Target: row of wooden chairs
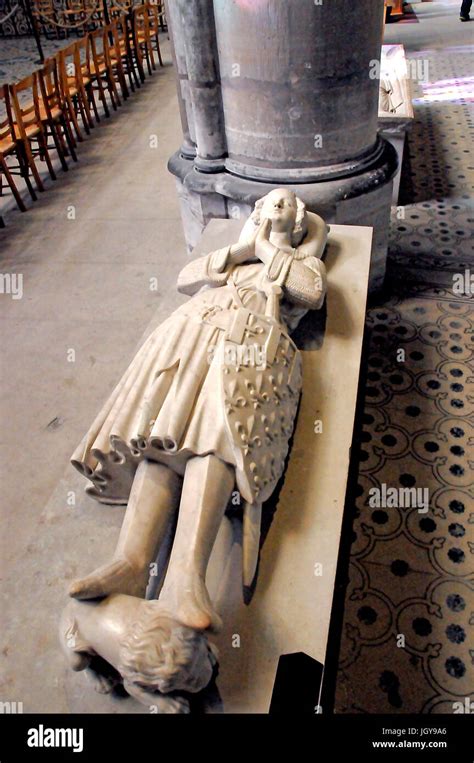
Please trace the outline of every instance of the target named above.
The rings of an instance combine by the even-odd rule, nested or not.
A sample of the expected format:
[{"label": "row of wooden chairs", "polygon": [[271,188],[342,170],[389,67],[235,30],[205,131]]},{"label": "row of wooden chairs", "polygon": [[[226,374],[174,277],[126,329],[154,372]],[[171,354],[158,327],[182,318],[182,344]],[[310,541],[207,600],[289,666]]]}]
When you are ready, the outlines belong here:
[{"label": "row of wooden chairs", "polygon": [[[74,33],[78,36],[83,36],[88,32],[103,26],[107,24],[103,0],[65,0],[64,6],[58,8],[53,0],[32,0],[32,17],[39,34],[43,34],[47,37],[69,37],[70,33]],[[109,20],[114,20],[125,12],[132,12],[134,5],[141,5],[141,0],[109,0],[107,7]],[[167,27],[164,4],[163,0],[155,0],[156,11],[159,19],[160,28],[164,31]]]},{"label": "row of wooden chairs", "polygon": [[[45,62],[43,67],[17,83],[0,87],[0,104],[4,104],[5,119],[0,122],[0,193],[4,176],[20,210],[27,211],[12,175],[21,175],[33,200],[38,199],[31,178],[39,192],[44,191],[44,185],[35,162],[35,158],[45,161],[51,178],[57,179],[49,151],[55,148],[63,171],[68,171],[67,156],[77,161],[76,146],[83,138],[81,127],[88,134],[100,117],[98,106],[99,100],[106,118],[110,116],[109,102],[114,111],[145,79],[145,65],[150,75],[156,67],[154,52],[163,66],[158,36],[159,19],[155,6],[145,4],[134,7],[130,15],[124,14],[108,25],[92,32],[63,48]],[[6,159],[11,156],[17,159],[13,167],[8,165]],[[5,225],[0,216],[0,228]]]}]

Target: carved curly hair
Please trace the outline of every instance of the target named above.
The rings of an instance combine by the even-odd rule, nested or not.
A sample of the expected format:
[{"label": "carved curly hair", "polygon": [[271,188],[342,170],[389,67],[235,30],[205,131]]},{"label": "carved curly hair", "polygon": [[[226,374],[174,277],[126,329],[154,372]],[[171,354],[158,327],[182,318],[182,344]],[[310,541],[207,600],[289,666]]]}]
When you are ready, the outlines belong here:
[{"label": "carved curly hair", "polygon": [[143,602],[141,616],[131,624],[120,644],[120,664],[117,668],[125,681],[160,690],[164,686],[166,692],[179,690],[193,692],[201,691],[209,682],[216,660],[208,645],[206,636],[200,632],[181,624],[161,609],[156,607],[156,602]]},{"label": "carved curly hair", "polygon": [[[288,192],[292,195],[296,205],[297,211],[295,223],[292,233],[292,246],[296,247],[301,243],[307,232],[307,224],[306,205],[294,192],[288,189]],[[253,212],[251,213],[250,218],[256,227],[261,223],[261,211],[268,194],[265,195],[265,196],[256,201]]]}]

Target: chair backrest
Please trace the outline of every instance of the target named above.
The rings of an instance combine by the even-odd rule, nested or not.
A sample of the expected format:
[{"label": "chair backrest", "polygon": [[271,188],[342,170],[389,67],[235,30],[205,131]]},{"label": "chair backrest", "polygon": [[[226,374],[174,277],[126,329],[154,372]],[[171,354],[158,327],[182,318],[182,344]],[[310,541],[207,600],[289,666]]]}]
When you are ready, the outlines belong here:
[{"label": "chair backrest", "polygon": [[90,33],[84,36],[85,37],[80,38],[74,43],[75,47],[75,63],[76,71],[79,70],[84,73],[88,72],[89,74],[92,60],[92,55]]},{"label": "chair backrest", "polygon": [[162,4],[160,3],[148,3],[147,5],[150,29],[152,32],[154,34],[158,32],[160,25],[160,20],[163,13]]},{"label": "chair backrest", "polygon": [[109,24],[110,32],[109,45],[109,49],[114,50],[116,59],[120,60],[121,55],[120,48],[120,43],[121,39],[120,35],[119,26],[115,20]]},{"label": "chair backrest", "polygon": [[33,0],[32,5],[32,13],[35,15],[42,14],[47,16],[54,17],[55,15],[55,10],[53,0]]},{"label": "chair backrest", "polygon": [[88,35],[90,42],[93,61],[97,72],[99,65],[106,65],[109,69],[111,65],[109,49],[110,42],[109,41],[112,37],[112,33],[111,24],[103,26],[99,29],[89,32]]},{"label": "chair backrest", "polygon": [[119,40],[123,42],[126,42],[128,38],[127,31],[127,20],[128,16],[124,13],[122,13],[115,17],[113,23],[115,27]]},{"label": "chair backrest", "polygon": [[104,56],[103,49],[104,41],[103,28],[98,28],[100,29],[90,31],[87,36],[89,37],[92,59],[97,72],[99,64],[103,62]]},{"label": "chair backrest", "polygon": [[6,119],[1,121],[0,122],[0,143],[5,140],[7,140],[15,142],[11,106],[8,85],[0,86],[0,102],[3,102],[6,114]]},{"label": "chair backrest", "polygon": [[132,2],[129,0],[120,0],[120,5],[114,5],[112,1],[112,6],[109,10],[109,14],[112,18],[116,19],[120,19],[121,17],[129,12],[132,6]]},{"label": "chair backrest", "polygon": [[137,33],[139,31],[147,33],[149,30],[149,12],[147,4],[142,4],[133,7],[133,11],[132,11],[134,23],[134,28]]},{"label": "chair backrest", "polygon": [[16,83],[10,84],[9,88],[17,130],[21,139],[25,141],[27,138],[26,131],[30,126],[41,127],[39,107],[38,84],[38,80],[36,71]]},{"label": "chair backrest", "polygon": [[52,118],[52,109],[59,107],[62,108],[62,104],[61,89],[59,80],[58,65],[56,57],[52,57],[45,60],[43,66],[37,73],[42,101],[48,118]]},{"label": "chair backrest", "polygon": [[63,95],[68,98],[73,87],[80,90],[81,84],[81,70],[78,71],[76,62],[77,56],[76,44],[73,43],[59,50],[56,57],[60,84]]}]

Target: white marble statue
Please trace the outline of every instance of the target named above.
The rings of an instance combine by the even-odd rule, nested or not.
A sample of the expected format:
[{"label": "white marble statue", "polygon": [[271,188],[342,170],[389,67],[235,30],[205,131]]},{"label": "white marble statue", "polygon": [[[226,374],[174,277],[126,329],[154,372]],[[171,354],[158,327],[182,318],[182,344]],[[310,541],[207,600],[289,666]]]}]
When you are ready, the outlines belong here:
[{"label": "white marble statue", "polygon": [[[301,389],[301,356],[289,335],[306,312],[322,307],[326,286],[325,269],[321,259],[329,230],[320,216],[307,212],[302,201],[288,189],[275,189],[258,201],[237,242],[191,262],[179,273],[178,290],[190,296],[143,344],[73,455],[72,462],[93,484],[87,492],[102,503],[128,505],[113,560],[71,585],[70,596],[87,601],[119,594],[137,601],[144,598],[149,576],[149,566],[155,559],[173,515],[178,517],[172,548],[158,603],[174,622],[200,633],[219,629],[221,621],[212,604],[205,584],[206,568],[222,518],[234,490],[242,494],[244,530],[243,575],[245,585],[251,584],[257,563],[262,503],[270,497],[283,471]],[[82,608],[91,602],[76,601],[74,618],[89,617]],[[99,638],[96,652],[108,659],[103,645],[108,638]]]},{"label": "white marble statue", "polygon": [[158,714],[188,713],[190,709],[187,696],[195,694],[205,688],[213,677],[217,663],[215,652],[202,631],[189,628],[176,621],[159,601],[150,601],[122,594],[113,594],[99,600],[84,601],[71,601],[63,611],[60,624],[60,642],[69,665],[75,671],[88,670],[99,693],[111,693],[118,683],[112,676],[105,676],[93,667],[94,658],[99,656],[119,674],[122,683],[128,694]]},{"label": "white marble statue", "polygon": [[392,114],[396,114],[399,109],[404,105],[404,101],[401,90],[401,86],[397,79],[391,78],[387,76],[383,76],[380,81],[379,92],[379,111],[380,115],[387,113]]}]

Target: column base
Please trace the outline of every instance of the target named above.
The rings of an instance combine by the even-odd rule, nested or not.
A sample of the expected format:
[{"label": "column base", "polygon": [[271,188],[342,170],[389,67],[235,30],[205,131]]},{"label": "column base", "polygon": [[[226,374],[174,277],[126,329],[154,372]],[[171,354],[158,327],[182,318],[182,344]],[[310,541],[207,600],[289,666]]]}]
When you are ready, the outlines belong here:
[{"label": "column base", "polygon": [[266,182],[239,177],[227,171],[208,173],[197,171],[194,161],[178,152],[169,159],[168,168],[176,178],[185,238],[190,251],[195,247],[205,226],[213,218],[239,219],[249,215],[256,200],[277,187],[287,187],[294,191],[306,204],[309,210],[319,213],[328,223],[370,226],[374,228],[369,283],[370,292],[378,291],[382,287],[385,275],[393,178],[397,168],[397,155],[395,149],[383,139],[382,147],[372,165],[360,172],[346,177],[315,182],[294,183]]}]

